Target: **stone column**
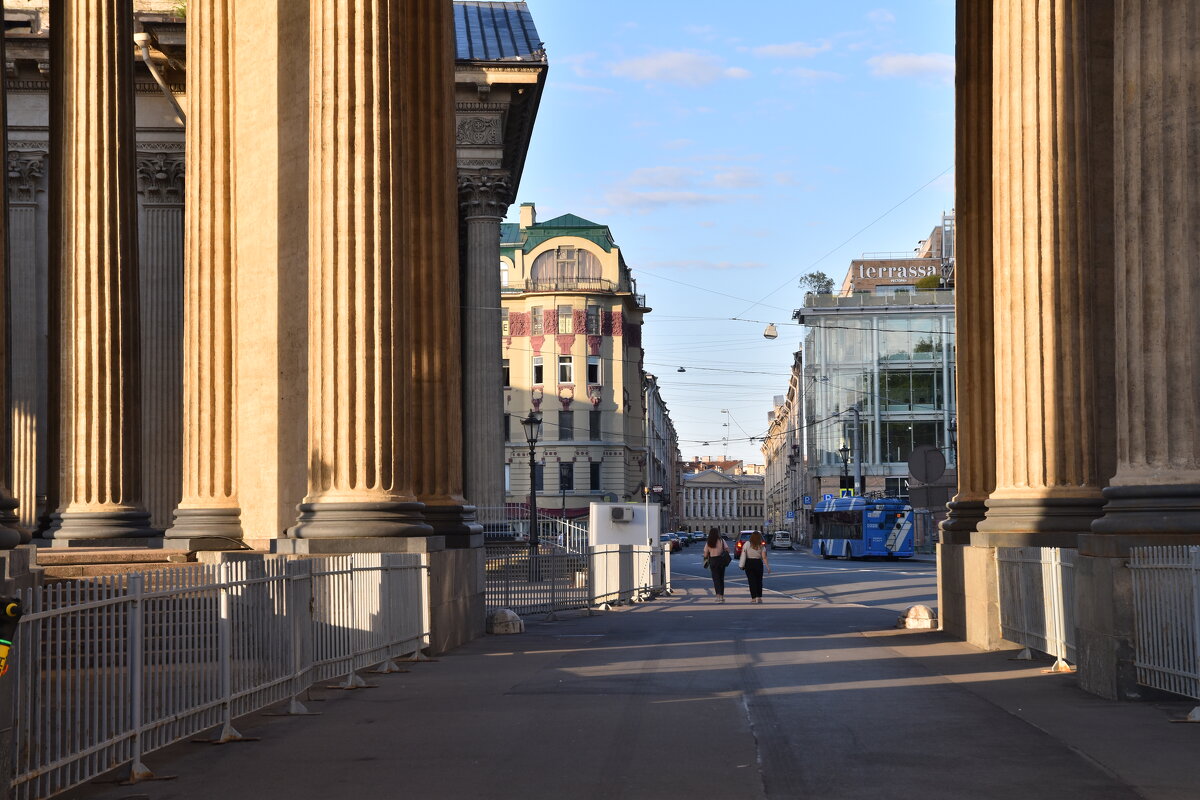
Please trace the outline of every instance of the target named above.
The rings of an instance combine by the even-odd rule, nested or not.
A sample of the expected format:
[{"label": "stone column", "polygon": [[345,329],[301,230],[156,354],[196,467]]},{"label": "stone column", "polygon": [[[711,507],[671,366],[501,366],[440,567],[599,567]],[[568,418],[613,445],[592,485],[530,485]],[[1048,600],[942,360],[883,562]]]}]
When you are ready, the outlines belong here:
[{"label": "stone column", "polygon": [[1195,356],[1200,330],[1200,278],[1194,264],[1199,243],[1195,219],[1200,206],[1200,135],[1194,121],[1200,110],[1200,81],[1195,39],[1200,9],[1186,0],[1119,0],[1116,24],[1116,82],[1123,89],[1116,99],[1116,303],[1121,312],[1116,318],[1117,470],[1106,492],[1105,516],[1093,525],[1093,532],[1111,534],[1200,534],[1200,430],[1194,421],[1200,404],[1200,369]]},{"label": "stone column", "polygon": [[137,161],[138,191],[141,208],[139,218],[139,291],[141,371],[140,402],[142,413],[142,480],[144,505],[156,530],[167,527],[180,496],[184,401],[182,388],[185,374],[183,361],[184,289],[184,161],[181,154],[141,153]]},{"label": "stone column", "polygon": [[496,508],[504,505],[504,448],[503,431],[499,423],[504,411],[501,370],[502,346],[500,331],[500,225],[511,199],[511,186],[508,174],[483,171],[459,176],[460,207],[466,228],[466,262],[463,269],[463,326],[462,369],[472,379],[464,382],[462,395],[464,496],[479,508]]},{"label": "stone column", "polygon": [[993,181],[993,227],[994,281],[994,338],[996,487],[987,501],[987,514],[971,538],[974,545],[1074,546],[1101,510],[1101,491],[1112,472],[1112,333],[1113,325],[1111,231],[1111,137],[1105,134],[1106,109],[1111,109],[1111,72],[1097,54],[1105,47],[1103,27],[1110,0],[1015,0],[998,6],[994,16]]},{"label": "stone column", "polygon": [[[9,249],[7,285],[10,291],[7,335],[10,348],[10,403],[12,416],[12,488],[20,505],[17,510],[21,527],[32,531],[38,525],[39,497],[46,487],[46,388],[47,356],[45,340],[47,325],[47,266],[39,232],[46,195],[45,177],[47,152],[45,143],[17,145],[10,141],[7,164],[8,228]],[[15,148],[18,146],[38,148],[33,150]]]},{"label": "stone column", "polygon": [[[404,20],[401,32],[406,55],[421,66],[396,75],[406,102],[420,109],[403,129],[402,144],[405,153],[404,194],[413,201],[403,218],[406,274],[405,315],[413,325],[409,375],[413,393],[408,406],[412,437],[406,454],[419,468],[413,478],[417,496],[425,506],[425,518],[439,534],[449,535],[447,546],[463,544],[462,536],[482,531],[474,521],[474,507],[467,504],[463,494],[463,372],[460,309],[457,162],[455,136],[453,6],[445,0],[409,0],[402,4]],[[472,375],[470,391],[499,395],[498,367],[493,367],[484,375]],[[498,428],[499,413],[490,424]],[[492,332],[499,338],[499,325]]]},{"label": "stone column", "polygon": [[[0,265],[0,308],[3,312],[5,323],[0,326],[0,411],[0,479],[0,549],[10,549],[21,543],[30,541],[31,535],[19,525],[17,514],[18,503],[12,492],[13,462],[12,456],[13,434],[13,418],[9,410],[9,334],[7,324],[10,314],[9,275],[10,265],[8,195],[6,170],[4,176],[0,177],[0,197],[6,205],[0,216],[0,245],[3,249]],[[4,153],[8,152],[6,91],[0,78],[0,143]],[[0,41],[0,57],[4,56],[4,44]],[[27,498],[26,502],[32,503],[34,498]]]},{"label": "stone column", "polygon": [[1187,0],[1117,0],[1115,18],[1115,115],[1115,195],[1116,409],[1117,462],[1114,476],[1105,491],[1104,516],[1092,524],[1093,535],[1081,537],[1077,566],[1079,681],[1083,689],[1111,698],[1138,699],[1143,693],[1136,680],[1131,574],[1125,564],[1132,545],[1200,544],[1200,434],[1195,421],[1200,402],[1200,369],[1194,353],[1200,337],[1200,278],[1194,268],[1199,243],[1195,221],[1200,207],[1200,132],[1194,122],[1200,110],[1200,62],[1196,50],[1196,33],[1200,26],[1200,8]]},{"label": "stone column", "polygon": [[994,552],[989,548],[969,548],[971,535],[986,513],[985,503],[995,486],[995,433],[992,192],[993,0],[958,0],[956,24],[956,251],[955,274],[957,385],[957,493],[951,503],[938,548],[939,615],[943,629],[983,647],[995,646],[1000,638],[996,579],[966,581],[968,573],[976,579],[988,574]]},{"label": "stone column", "polygon": [[235,296],[233,140],[233,0],[209,0],[190,6],[187,29],[188,43],[187,228],[185,237],[184,298],[183,442],[182,497],[167,538],[184,540],[201,539],[242,540],[235,459],[237,394],[233,355],[236,351]]},{"label": "stone column", "polygon": [[409,151],[403,131],[416,125],[424,107],[417,97],[406,97],[403,75],[418,63],[405,49],[407,4],[358,0],[311,0],[310,17],[309,445],[308,490],[291,536],[302,539],[426,535],[432,531],[422,523],[421,504],[415,501],[411,471],[418,460],[404,448],[417,397],[408,387],[412,367],[404,295],[413,291],[412,280],[401,269],[417,259],[406,234],[406,217],[427,213],[420,194],[407,195],[404,171],[428,168],[418,162],[427,154]]},{"label": "stone column", "polygon": [[58,5],[54,26],[62,31],[62,59],[51,75],[64,97],[62,151],[51,155],[62,163],[60,207],[62,317],[60,514],[47,536],[62,540],[128,539],[155,535],[141,501],[141,471],[135,180],[132,9],[127,0],[68,0]]}]

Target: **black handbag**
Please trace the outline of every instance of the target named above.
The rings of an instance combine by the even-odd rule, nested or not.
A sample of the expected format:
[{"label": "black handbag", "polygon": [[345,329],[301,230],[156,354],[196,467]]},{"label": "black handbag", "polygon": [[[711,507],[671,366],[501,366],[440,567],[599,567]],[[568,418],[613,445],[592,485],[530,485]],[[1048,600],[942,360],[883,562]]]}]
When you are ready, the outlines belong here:
[{"label": "black handbag", "polygon": [[716,565],[722,568],[728,567],[732,560],[730,552],[726,551],[716,557]]}]

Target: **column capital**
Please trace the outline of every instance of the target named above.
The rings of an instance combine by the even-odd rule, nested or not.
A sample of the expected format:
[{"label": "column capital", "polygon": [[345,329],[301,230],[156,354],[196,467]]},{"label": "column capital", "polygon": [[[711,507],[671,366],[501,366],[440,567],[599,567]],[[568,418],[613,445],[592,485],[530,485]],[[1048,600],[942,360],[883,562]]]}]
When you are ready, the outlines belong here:
[{"label": "column capital", "polygon": [[138,191],[147,201],[166,204],[178,204],[184,201],[185,158],[182,152],[175,156],[162,155],[138,156],[137,163]]},{"label": "column capital", "polygon": [[460,172],[458,180],[460,206],[466,218],[481,217],[503,219],[512,200],[512,184],[510,174],[506,171],[483,169],[476,172]]},{"label": "column capital", "polygon": [[35,203],[39,192],[45,191],[46,187],[44,182],[47,153],[10,150],[7,155],[7,194],[10,203]]}]

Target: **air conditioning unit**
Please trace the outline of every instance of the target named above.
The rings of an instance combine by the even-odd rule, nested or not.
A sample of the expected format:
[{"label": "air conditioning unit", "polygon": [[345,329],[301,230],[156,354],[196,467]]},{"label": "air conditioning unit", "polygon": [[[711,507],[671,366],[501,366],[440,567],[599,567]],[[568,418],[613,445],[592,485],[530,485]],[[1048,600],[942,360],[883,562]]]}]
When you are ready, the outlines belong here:
[{"label": "air conditioning unit", "polygon": [[631,508],[619,506],[611,507],[611,520],[614,522],[630,522],[633,518],[633,511]]}]

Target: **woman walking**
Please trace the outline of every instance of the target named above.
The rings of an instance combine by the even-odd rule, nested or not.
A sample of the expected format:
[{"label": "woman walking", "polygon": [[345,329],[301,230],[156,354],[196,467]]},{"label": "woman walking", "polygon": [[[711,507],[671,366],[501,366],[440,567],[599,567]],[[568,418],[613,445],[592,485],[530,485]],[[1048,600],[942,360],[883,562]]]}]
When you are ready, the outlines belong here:
[{"label": "woman walking", "polygon": [[720,535],[718,528],[710,528],[706,544],[703,550],[704,562],[710,570],[718,603],[724,603],[724,575],[726,567],[730,564],[732,559],[727,544]]},{"label": "woman walking", "polygon": [[751,534],[749,541],[744,544],[741,557],[742,565],[745,571],[751,596],[751,603],[762,603],[763,580],[764,572],[770,572],[765,544],[761,532],[756,531]]}]

